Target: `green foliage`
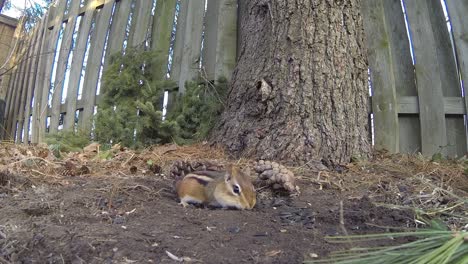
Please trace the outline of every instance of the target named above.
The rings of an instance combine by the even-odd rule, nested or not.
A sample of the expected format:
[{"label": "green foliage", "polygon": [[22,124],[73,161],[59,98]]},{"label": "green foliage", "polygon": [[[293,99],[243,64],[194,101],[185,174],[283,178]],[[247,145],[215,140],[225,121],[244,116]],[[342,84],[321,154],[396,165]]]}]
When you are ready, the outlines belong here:
[{"label": "green foliage", "polygon": [[45,139],[47,144],[53,152],[56,157],[61,157],[61,152],[77,152],[82,150],[86,146],[90,143],[90,138],[88,133],[81,131],[76,132],[72,131],[61,131],[55,134],[48,134]]},{"label": "green foliage", "polygon": [[95,125],[95,135],[97,140],[103,143],[120,142],[123,146],[134,147],[139,147],[146,144],[165,143],[172,141],[170,135],[174,133],[176,129],[171,122],[162,120],[162,100],[164,91],[176,87],[173,82],[155,79],[151,69],[153,65],[164,63],[164,57],[153,51],[144,51],[136,49],[128,49],[125,55],[112,55],[108,70],[104,73],[102,91],[103,101],[98,107]]},{"label": "green foliage", "polygon": [[3,9],[0,5],[0,14],[2,10],[17,9],[21,12],[24,17],[24,30],[27,32],[31,30],[44,15],[49,8],[53,1],[51,0],[34,1],[30,1],[26,4],[26,8],[20,9],[15,5],[18,4],[10,0],[6,0],[4,3]]},{"label": "green foliage", "polygon": [[435,263],[454,263],[458,264],[467,263],[468,257],[468,243],[465,241],[468,237],[468,232],[455,232],[447,230],[446,226],[441,226],[436,222],[431,228],[405,232],[376,234],[349,236],[343,236],[327,237],[327,240],[332,243],[350,243],[354,244],[364,241],[372,241],[386,239],[394,239],[399,237],[416,239],[414,241],[395,246],[368,248],[353,248],[349,250],[340,251],[332,253],[329,259],[309,261],[305,261],[305,263],[364,263],[362,264],[371,263],[412,263],[416,264]]},{"label": "green foliage", "polygon": [[168,118],[175,121],[179,125],[180,129],[178,136],[178,140],[182,143],[189,143],[206,139],[209,134],[216,123],[224,108],[224,104],[227,93],[227,80],[224,78],[220,78],[216,84],[208,83],[198,84],[193,82],[186,84],[186,92],[175,99],[175,106],[172,110]]},{"label": "green foliage", "polygon": [[[102,143],[116,143],[120,142],[122,146],[133,147],[139,147],[151,144],[159,144],[172,142],[183,143],[188,143],[206,138],[211,129],[214,125],[223,108],[223,102],[226,92],[227,83],[225,79],[219,80],[216,86],[210,83],[206,84],[199,84],[192,82],[186,83],[186,93],[182,95],[176,95],[174,82],[163,80],[154,76],[153,69],[159,67],[165,63],[165,57],[154,51],[145,51],[134,49],[126,50],[126,55],[116,55],[111,58],[110,64],[103,76],[102,96],[103,100],[98,107],[98,112],[95,118],[95,135],[97,140]],[[166,90],[172,92],[174,100],[169,103],[172,107],[164,121],[162,114],[163,95]]]}]

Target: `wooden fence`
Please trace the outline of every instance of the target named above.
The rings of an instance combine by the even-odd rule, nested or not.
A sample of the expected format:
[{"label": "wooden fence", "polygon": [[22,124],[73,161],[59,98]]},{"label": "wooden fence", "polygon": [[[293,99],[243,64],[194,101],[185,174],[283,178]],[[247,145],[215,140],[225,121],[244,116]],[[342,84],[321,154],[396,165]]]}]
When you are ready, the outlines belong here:
[{"label": "wooden fence", "polygon": [[[96,94],[102,68],[106,68],[110,54],[121,52],[125,46],[135,46],[148,44],[149,48],[167,53],[171,60],[170,78],[179,84],[179,89],[183,91],[185,81],[198,77],[201,68],[211,80],[230,75],[236,61],[237,0],[196,0],[60,0],[49,12],[32,33],[22,38],[18,46],[18,64],[12,72],[6,102],[5,136],[20,142],[41,142],[46,132],[56,133],[61,125],[66,129],[78,126],[87,129],[98,98]],[[376,148],[384,148],[394,152],[421,152],[425,155],[440,153],[450,156],[466,155],[467,145],[466,118],[468,101],[461,84],[468,77],[468,24],[465,16],[468,12],[468,1],[446,0],[451,26],[451,33],[447,29],[447,23],[440,0],[362,0],[363,21],[367,37],[372,94],[371,100],[375,142]],[[165,64],[153,73],[163,79],[167,72]],[[62,92],[65,79],[68,87],[64,102]],[[69,61],[71,50],[74,57]],[[58,39],[61,43],[57,49]]]},{"label": "wooden fence", "polygon": [[[368,48],[372,88],[372,105],[376,147],[388,149],[392,152],[402,152],[411,153],[420,152],[428,156],[439,153],[452,157],[465,155],[467,150],[466,114],[467,110],[466,91],[468,83],[468,7],[468,1],[445,0],[453,34],[448,31],[446,18],[440,0],[363,0],[363,16]],[[462,90],[462,80],[465,80],[465,91]],[[408,24],[409,39],[408,37],[406,23]],[[413,52],[414,64],[410,53]],[[457,49],[454,53],[453,46]]]},{"label": "wooden fence", "polygon": [[[27,142],[36,143],[44,140],[45,133],[54,133],[61,129],[89,129],[95,106],[99,100],[97,93],[101,76],[109,61],[110,54],[121,52],[127,47],[144,47],[162,52],[172,59],[170,78],[179,84],[179,90],[183,91],[185,81],[194,79],[202,72],[210,81],[222,76],[229,77],[235,65],[237,34],[237,0],[79,0],[59,0],[38,24],[33,31],[21,37],[16,53],[20,55],[12,63],[15,67],[11,74],[6,100],[6,120],[4,124],[3,138],[12,139],[18,142]],[[168,74],[167,65],[163,65],[154,71],[155,77],[163,79]]]}]

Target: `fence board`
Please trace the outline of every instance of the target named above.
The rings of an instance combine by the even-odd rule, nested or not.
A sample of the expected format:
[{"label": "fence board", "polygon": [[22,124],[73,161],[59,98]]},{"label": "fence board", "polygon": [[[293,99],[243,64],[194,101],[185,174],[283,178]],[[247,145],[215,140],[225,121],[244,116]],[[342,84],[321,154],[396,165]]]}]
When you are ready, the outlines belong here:
[{"label": "fence board", "polygon": [[145,42],[147,39],[149,26],[150,26],[151,13],[153,1],[135,1],[135,5],[132,18],[131,31],[130,30],[129,41],[131,47],[144,46]]},{"label": "fence board", "polygon": [[17,120],[20,106],[19,108],[20,101],[22,97],[24,89],[24,83],[26,67],[27,63],[25,59],[27,55],[29,50],[28,43],[29,42],[26,36],[23,41],[23,50],[20,57],[21,59],[21,65],[18,72],[19,77],[17,82],[15,82],[15,99],[13,102],[12,107],[11,124],[11,134],[16,141],[18,135],[17,126]]},{"label": "fence board", "polygon": [[18,70],[19,72],[19,66],[21,65],[17,65],[15,69],[11,70],[13,71],[13,75],[11,79],[10,80],[8,88],[11,92],[11,94],[9,97],[5,110],[5,116],[6,116],[4,124],[4,138],[11,139],[12,139],[11,129],[12,108],[16,94],[16,88],[15,84],[17,81],[19,77]]},{"label": "fence board", "polygon": [[104,67],[104,71],[106,70],[111,56],[118,52],[121,52],[123,48],[123,45],[126,33],[126,29],[130,14],[132,1],[130,0],[122,0],[116,3],[116,5],[112,22],[107,49],[107,54],[105,58]]},{"label": "fence board", "polygon": [[[461,97],[462,93],[461,92],[458,73],[452,45],[446,23],[446,19],[442,7],[441,2],[436,0],[427,1],[427,2],[431,16],[432,26],[437,45],[436,52],[439,59],[440,72],[441,78],[443,95],[446,97]],[[464,117],[461,115],[446,115],[447,135],[447,143],[445,153],[450,157],[459,157],[466,154],[466,137],[455,137],[455,135],[465,134],[466,136],[464,125]],[[457,147],[457,145],[465,146],[464,150]],[[459,140],[454,145],[452,140],[456,139]]]},{"label": "fence board", "polygon": [[441,146],[447,146],[447,137],[441,77],[440,72],[441,70],[439,66],[440,59],[434,52],[437,48],[436,32],[433,33],[431,15],[429,11],[428,3],[424,0],[405,1],[410,26],[410,30],[414,46],[415,66],[419,99],[421,130],[422,154],[427,155],[432,155],[439,152],[445,153]]},{"label": "fence board", "polygon": [[189,1],[188,0],[185,24],[183,47],[183,52],[181,57],[180,76],[178,82],[179,88],[179,92],[184,92],[185,88],[185,82],[196,79],[198,77],[201,48],[201,41],[203,29],[204,4],[204,0],[193,0]]},{"label": "fence board", "polygon": [[83,124],[83,129],[87,131],[91,129],[91,120],[93,115],[96,97],[96,91],[104,48],[107,32],[109,27],[109,23],[112,12],[114,1],[106,1],[103,7],[96,15],[96,19],[95,28],[92,34],[91,39],[86,70],[86,76],[83,87],[83,92],[82,97],[85,102],[83,109],[82,119],[86,120]]},{"label": "fence board", "polygon": [[38,62],[37,75],[35,82],[35,88],[34,95],[35,93],[34,105],[32,111],[31,142],[34,143],[39,143],[39,134],[44,134],[45,126],[45,122],[41,122],[41,112],[46,112],[42,110],[44,102],[47,107],[47,101],[42,98],[47,98],[48,92],[48,84],[45,79],[48,59],[49,57],[53,57],[48,53],[48,45],[50,45],[51,40],[51,36],[52,30],[47,29],[50,12],[48,12],[43,19],[43,35],[40,44],[40,54]]},{"label": "fence board", "polygon": [[86,10],[82,18],[81,23],[76,41],[76,48],[73,56],[70,73],[67,96],[66,103],[66,113],[64,123],[64,129],[73,129],[75,124],[75,116],[77,97],[77,93],[81,76],[83,63],[85,55],[89,34],[91,27],[93,18],[98,1],[92,0],[94,1],[89,1],[86,7]]},{"label": "fence board", "polygon": [[9,110],[11,106],[13,99],[11,99],[15,96],[14,87],[14,83],[17,76],[17,71],[18,65],[17,67],[18,60],[17,56],[21,48],[21,44],[18,27],[15,32],[15,37],[13,41],[17,41],[17,44],[10,59],[9,65],[10,71],[10,76],[8,82],[6,86],[7,92],[5,100],[6,104],[5,103],[4,117],[2,125],[2,129],[1,134],[3,139],[10,136],[7,133],[7,128],[9,120],[10,121],[8,117],[10,112]]},{"label": "fence board", "polygon": [[205,74],[207,79],[211,80],[215,80],[216,56],[216,52],[211,52],[216,51],[218,44],[217,38],[218,32],[218,24],[219,20],[218,11],[220,7],[221,1],[217,0],[208,0],[205,19],[206,23],[205,24],[204,47],[203,52],[203,74]]},{"label": "fence board", "polygon": [[363,0],[362,5],[363,20],[367,36],[366,38],[368,49],[369,64],[371,69],[371,78],[373,89],[373,101],[372,99],[374,117],[375,131],[375,147],[378,149],[386,149],[392,152],[399,152],[399,132],[395,82],[395,77],[393,71],[394,67],[391,55],[391,51],[394,47],[389,35],[389,30],[382,0]]},{"label": "fence board", "polygon": [[66,6],[66,1],[58,1],[58,5],[56,7],[52,6],[49,10],[49,14],[47,20],[49,23],[49,28],[52,30],[46,33],[48,36],[43,39],[45,40],[44,47],[45,55],[43,63],[44,71],[44,78],[41,87],[42,92],[39,113],[37,122],[41,125],[42,128],[38,130],[38,138],[40,142],[43,142],[45,138],[45,132],[47,116],[46,113],[49,101],[49,98],[52,81],[51,78],[52,73],[52,69],[54,62],[55,54],[57,50],[58,37],[62,27],[62,20],[63,16]]},{"label": "fence board", "polygon": [[[389,42],[392,48],[391,51],[392,67],[395,84],[395,88],[398,102],[402,96],[417,96],[417,92],[415,82],[414,66],[413,66],[410,54],[410,47],[405,24],[405,20],[402,9],[400,0],[384,0],[383,4],[388,32]],[[420,128],[418,115],[403,115],[399,112],[398,120],[399,132],[399,151],[406,153],[413,153],[421,150]],[[416,97],[416,108],[418,103]]]},{"label": "fence board", "polygon": [[1,129],[0,134],[2,139],[8,138],[7,133],[7,126],[9,110],[9,107],[11,103],[11,99],[13,95],[13,84],[16,77],[16,70],[12,69],[10,75],[7,86],[7,94],[5,100],[4,116],[1,124]]},{"label": "fence board", "polygon": [[30,129],[31,125],[30,118],[32,103],[32,99],[34,95],[35,83],[37,76],[37,69],[40,53],[40,48],[42,39],[44,22],[43,20],[40,20],[36,28],[36,31],[33,45],[34,49],[32,53],[31,63],[31,67],[28,73],[29,78],[28,83],[26,103],[24,107],[24,114],[22,119],[24,119],[24,131],[25,138],[23,138],[23,142],[28,143],[29,139]]},{"label": "fence board", "polygon": [[34,40],[37,35],[37,28],[30,33],[27,40],[26,44],[28,48],[27,56],[24,60],[25,64],[25,69],[23,73],[23,77],[22,90],[19,104],[16,106],[18,110],[17,111],[17,117],[14,121],[18,121],[17,132],[17,142],[21,143],[23,140],[24,118],[25,105],[26,103],[30,80],[30,72],[32,67],[33,57],[34,48],[35,48]]},{"label": "fence board", "polygon": [[72,38],[74,33],[76,20],[77,20],[77,15],[79,11],[79,6],[80,2],[75,0],[70,2],[70,9],[68,13],[68,21],[63,32],[63,36],[60,50],[59,57],[57,64],[57,69],[54,84],[54,90],[52,96],[52,112],[49,133],[56,133],[58,130],[60,114],[59,110],[61,105],[62,95],[64,88],[65,74],[67,69],[67,65],[69,57],[72,47]]},{"label": "fence board", "polygon": [[7,102],[7,106],[6,110],[7,116],[5,123],[6,131],[5,131],[7,139],[13,139],[12,129],[13,123],[13,114],[16,97],[18,96],[18,86],[17,84],[19,80],[21,71],[20,72],[21,65],[22,55],[24,51],[24,39],[22,36],[19,40],[17,48],[15,52],[18,54],[15,59],[13,63],[14,67],[13,72],[14,78],[10,79],[9,89],[11,92],[11,96]]},{"label": "fence board", "polygon": [[[153,25],[151,37],[151,49],[157,51],[158,55],[164,56],[164,61],[167,62],[168,60],[171,37],[175,13],[176,4],[176,0],[158,0],[156,6],[155,13],[153,19]],[[155,65],[153,72],[155,79],[164,79],[166,75],[167,69],[167,64],[162,64],[160,65]]]},{"label": "fence board", "polygon": [[215,76],[215,80],[224,77],[230,80],[233,71],[236,64],[237,40],[237,0],[221,0],[218,17],[224,19],[218,19],[218,25],[217,44],[216,53]]},{"label": "fence board", "polygon": [[170,72],[170,76],[173,81],[178,82],[181,73],[182,57],[184,50],[184,43],[186,27],[187,20],[188,6],[188,1],[180,1],[178,17],[177,18],[176,33],[174,47],[174,51],[172,64]]},{"label": "fence board", "polygon": [[446,0],[446,3],[452,27],[452,31],[458,58],[459,68],[464,85],[464,92],[465,106],[468,110],[468,98],[467,94],[468,90],[468,25],[467,21],[466,14],[468,14],[468,1],[450,0]]}]

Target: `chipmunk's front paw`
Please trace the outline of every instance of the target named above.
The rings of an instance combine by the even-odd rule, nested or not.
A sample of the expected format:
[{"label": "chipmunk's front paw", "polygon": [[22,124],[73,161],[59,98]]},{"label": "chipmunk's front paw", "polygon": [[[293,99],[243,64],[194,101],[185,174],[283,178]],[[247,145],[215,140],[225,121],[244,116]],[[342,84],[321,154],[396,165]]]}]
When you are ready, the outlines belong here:
[{"label": "chipmunk's front paw", "polygon": [[179,202],[178,204],[183,206],[185,208],[190,205],[186,202],[184,201]]}]

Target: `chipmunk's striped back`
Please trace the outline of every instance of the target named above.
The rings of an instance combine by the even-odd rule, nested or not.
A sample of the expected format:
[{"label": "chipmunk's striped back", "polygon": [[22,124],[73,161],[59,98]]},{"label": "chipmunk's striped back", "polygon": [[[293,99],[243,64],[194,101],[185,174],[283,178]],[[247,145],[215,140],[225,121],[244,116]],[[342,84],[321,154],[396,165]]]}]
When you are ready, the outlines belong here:
[{"label": "chipmunk's striped back", "polygon": [[190,203],[195,204],[205,204],[224,208],[231,207],[239,209],[251,209],[255,206],[256,200],[256,193],[249,176],[236,167],[228,166],[227,171],[197,171],[188,174],[181,179],[176,180],[175,184],[175,188],[181,204],[185,207]]}]

